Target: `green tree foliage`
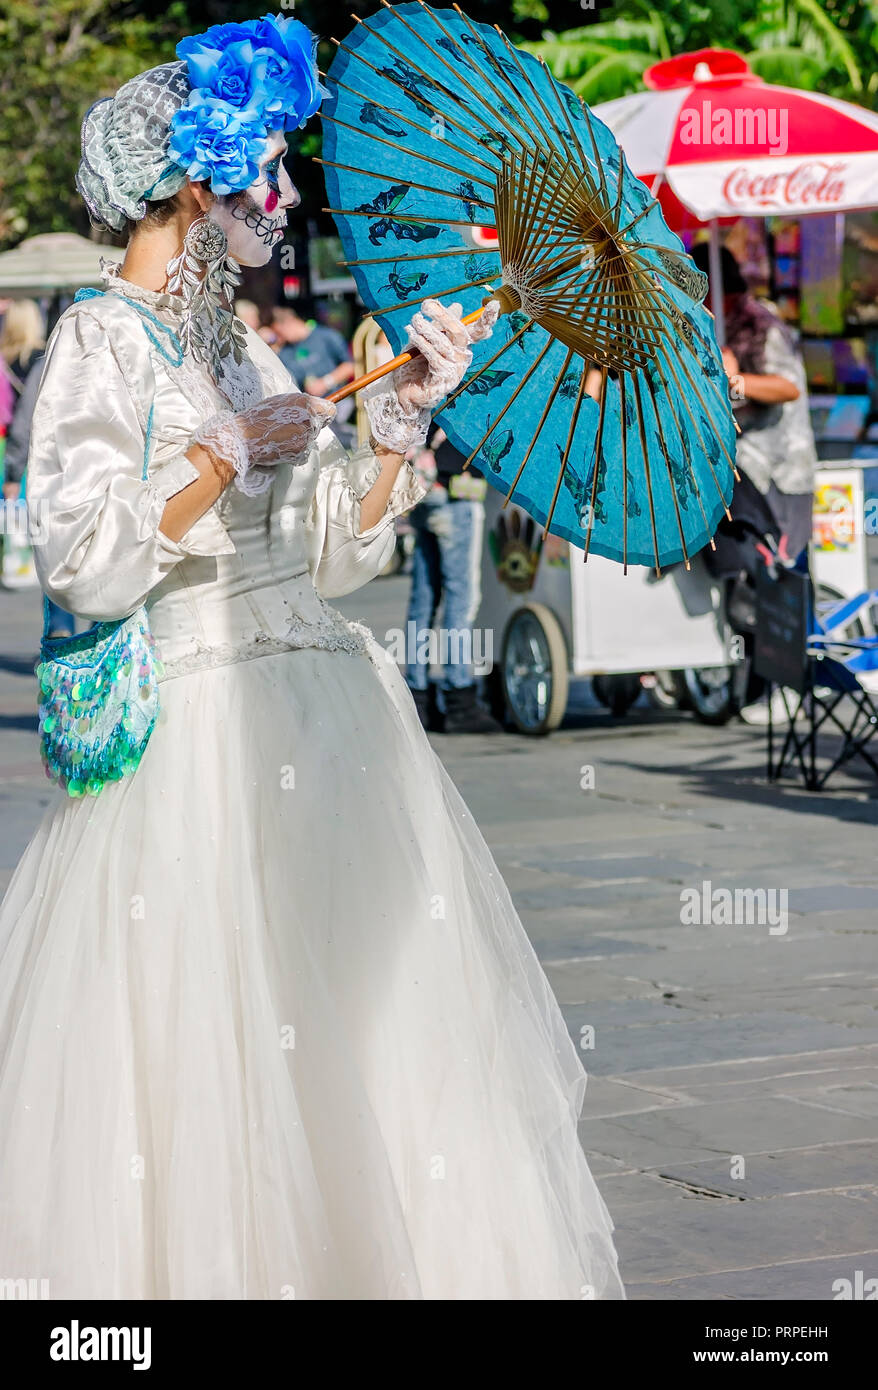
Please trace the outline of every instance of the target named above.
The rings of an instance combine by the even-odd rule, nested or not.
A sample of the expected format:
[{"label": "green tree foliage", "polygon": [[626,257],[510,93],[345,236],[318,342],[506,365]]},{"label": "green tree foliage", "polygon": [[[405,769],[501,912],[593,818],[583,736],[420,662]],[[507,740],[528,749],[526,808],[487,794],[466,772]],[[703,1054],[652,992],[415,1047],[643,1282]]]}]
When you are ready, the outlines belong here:
[{"label": "green tree foliage", "polygon": [[183,4],[167,4],[160,15],[148,17],[140,6],[115,0],[4,0],[0,10],[0,151],[0,248],[39,232],[75,229],[85,233],[88,221],[72,180],[79,160],[79,132],[82,115],[91,103],[143,69],[173,57],[174,45],[187,22]]},{"label": "green tree foliage", "polygon": [[610,9],[595,13],[595,21],[565,32],[544,31],[542,38],[523,45],[544,57],[554,73],[591,104],[612,99],[640,89],[644,69],[664,56],[711,46],[735,49],[745,55],[753,69],[767,81],[824,92],[874,107],[878,96],[878,74],[875,70],[878,45],[878,3],[853,0],[719,0],[702,5],[684,0],[616,0]]}]

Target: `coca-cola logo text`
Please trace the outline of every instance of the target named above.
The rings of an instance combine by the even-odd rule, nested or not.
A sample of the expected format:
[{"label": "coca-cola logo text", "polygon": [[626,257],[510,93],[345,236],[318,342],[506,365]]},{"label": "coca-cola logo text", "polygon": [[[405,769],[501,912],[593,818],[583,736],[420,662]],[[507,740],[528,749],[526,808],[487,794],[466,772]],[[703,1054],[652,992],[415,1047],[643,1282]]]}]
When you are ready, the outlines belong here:
[{"label": "coca-cola logo text", "polygon": [[722,189],[725,200],[731,207],[755,204],[763,208],[822,206],[837,204],[844,199],[846,165],[844,161],[812,160],[799,164],[789,171],[758,173],[745,166],[737,166],[725,178]]}]

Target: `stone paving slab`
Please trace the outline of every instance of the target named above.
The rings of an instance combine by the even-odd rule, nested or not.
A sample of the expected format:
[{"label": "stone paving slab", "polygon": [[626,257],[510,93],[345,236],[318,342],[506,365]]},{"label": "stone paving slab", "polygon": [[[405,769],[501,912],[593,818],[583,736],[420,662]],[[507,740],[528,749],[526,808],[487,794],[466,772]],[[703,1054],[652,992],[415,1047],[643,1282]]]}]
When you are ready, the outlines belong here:
[{"label": "stone paving slab", "polygon": [[684,1015],[678,1011],[669,1012],[666,1020],[652,1027],[636,1027],[622,1023],[616,1026],[612,1016],[604,1015],[592,1005],[576,1005],[566,1011],[571,1034],[579,1040],[583,1026],[590,1025],[596,1029],[596,1045],[584,1058],[587,1068],[605,1075],[623,1073],[647,1052],[656,1065],[670,1067],[681,1065],[693,1055],[712,1061],[730,1061],[744,1054],[767,1056],[821,1047],[825,1049],[842,1048],[850,1043],[853,1035],[865,1042],[878,1041],[878,1027],[851,1029],[843,1025],[780,1011],[754,1013],[729,1019],[715,1019]]},{"label": "stone paving slab", "polygon": [[[851,1273],[864,1251],[873,1251],[878,1243],[878,1193],[854,1193],[806,1194],[762,1200],[705,1199],[637,1206],[631,1210],[637,1222],[616,1222],[622,1277],[638,1280],[666,1280],[685,1272],[686,1277],[752,1270],[748,1298],[761,1298],[756,1251],[770,1249],[773,1263],[820,1258],[842,1261]],[[603,1186],[605,1200],[613,1211],[614,1178],[607,1178]],[[870,1270],[878,1276],[876,1261],[870,1256]],[[619,1209],[620,1219],[627,1213],[623,1202]],[[700,1296],[694,1287],[690,1297]],[[829,1287],[822,1296],[831,1298]]]},{"label": "stone paving slab", "polygon": [[[742,1155],[751,1164],[755,1156],[875,1137],[876,1123],[869,1117],[817,1109],[801,1103],[801,1099],[773,1096],[762,1099],[724,1100],[664,1108],[589,1120],[583,1127],[584,1142],[592,1149],[639,1168],[664,1171],[668,1165],[724,1157],[729,1164],[733,1156]],[[830,1172],[825,1186],[835,1186]]]},{"label": "stone paving slab", "polygon": [[[746,1301],[759,1300],[826,1301],[837,1298],[836,1281],[846,1279],[853,1285],[856,1269],[862,1269],[866,1278],[878,1275],[878,1246],[851,1254],[786,1261],[739,1270],[725,1270],[716,1274],[699,1273],[668,1281],[634,1281],[627,1284],[627,1296],[633,1300],[682,1301],[697,1300],[718,1301],[733,1300]],[[768,1310],[764,1317],[757,1313],[754,1320],[773,1327]]]},{"label": "stone paving slab", "polygon": [[859,1189],[874,1190],[878,1171],[878,1139],[829,1144],[778,1153],[763,1153],[746,1161],[744,1177],[731,1177],[729,1161],[712,1159],[693,1164],[672,1162],[662,1165],[662,1177],[680,1182],[694,1189],[704,1189],[737,1199],[756,1198]]},{"label": "stone paving slab", "polygon": [[820,1084],[820,1079],[839,1071],[854,1069],[878,1075],[878,1045],[853,1045],[827,1053],[813,1049],[796,1054],[781,1054],[776,1056],[739,1058],[718,1064],[706,1064],[700,1061],[671,1069],[644,1068],[627,1071],[625,1079],[632,1085],[660,1089],[686,1097],[695,1098],[700,1091],[720,1093],[740,1084],[763,1083],[768,1087],[790,1078],[814,1076],[816,1084]]}]

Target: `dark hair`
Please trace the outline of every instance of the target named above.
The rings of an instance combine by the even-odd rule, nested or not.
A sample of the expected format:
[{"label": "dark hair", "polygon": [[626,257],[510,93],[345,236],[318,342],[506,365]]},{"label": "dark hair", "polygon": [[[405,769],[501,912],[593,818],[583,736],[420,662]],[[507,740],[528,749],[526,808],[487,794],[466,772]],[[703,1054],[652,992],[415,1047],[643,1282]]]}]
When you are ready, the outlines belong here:
[{"label": "dark hair", "polygon": [[[128,238],[138,227],[159,227],[167,224],[179,209],[179,192],[167,198],[147,202],[147,209],[143,217],[139,220],[127,219],[127,232]],[[208,187],[208,180],[203,180],[201,186]],[[223,200],[217,195],[218,202]],[[224,196],[236,197],[236,194]]]},{"label": "dark hair", "polygon": [[[721,275],[724,294],[732,295],[745,294],[748,290],[748,285],[742,274],[738,263],[732,252],[725,245],[720,250]],[[692,258],[697,268],[709,276],[710,272],[709,260],[710,256],[709,245],[704,241],[695,246],[692,252]]]},{"label": "dark hair", "polygon": [[146,212],[142,218],[137,220],[128,219],[126,229],[129,238],[139,228],[159,227],[167,224],[178,210],[177,194],[175,194],[168,198],[148,203]]}]

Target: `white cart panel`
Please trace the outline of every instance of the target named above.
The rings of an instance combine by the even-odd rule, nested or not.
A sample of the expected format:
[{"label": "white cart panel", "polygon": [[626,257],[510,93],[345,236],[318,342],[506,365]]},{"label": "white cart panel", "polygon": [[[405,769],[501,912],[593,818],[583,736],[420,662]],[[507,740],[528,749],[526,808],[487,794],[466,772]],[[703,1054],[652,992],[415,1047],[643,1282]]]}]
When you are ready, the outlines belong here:
[{"label": "white cart panel", "polygon": [[581,553],[551,535],[539,551],[539,529],[525,512],[511,505],[503,510],[501,494],[489,488],[486,500],[486,531],[482,575],[483,600],[478,621],[481,628],[494,630],[494,659],[499,661],[503,635],[512,613],[525,604],[539,601],[553,611],[565,634],[573,673],[582,676],[600,673],[646,672],[656,670],[729,665],[729,654],[719,606],[719,591],[696,556],[688,573],[680,566],[655,583],[648,583],[648,570],[633,566],[625,576],[620,565],[593,554],[585,564]]}]

